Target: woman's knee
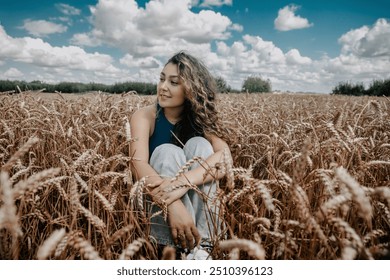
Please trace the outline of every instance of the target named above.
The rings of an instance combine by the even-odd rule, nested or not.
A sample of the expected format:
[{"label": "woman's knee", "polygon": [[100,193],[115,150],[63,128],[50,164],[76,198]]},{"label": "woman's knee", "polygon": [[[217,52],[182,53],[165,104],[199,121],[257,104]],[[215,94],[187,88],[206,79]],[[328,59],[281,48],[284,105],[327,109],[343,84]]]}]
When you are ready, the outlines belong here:
[{"label": "woman's knee", "polygon": [[206,158],[212,154],[214,153],[213,148],[211,144],[206,138],[198,136],[194,137],[193,137],[187,141],[183,149],[185,154],[186,154],[187,160],[196,156],[200,156],[201,157]]},{"label": "woman's knee", "polygon": [[169,166],[171,168],[177,168],[178,165],[184,164],[186,160],[183,150],[179,147],[175,145],[171,144],[163,144],[157,147],[156,147],[151,156],[150,160],[150,164],[157,172],[161,172]]}]

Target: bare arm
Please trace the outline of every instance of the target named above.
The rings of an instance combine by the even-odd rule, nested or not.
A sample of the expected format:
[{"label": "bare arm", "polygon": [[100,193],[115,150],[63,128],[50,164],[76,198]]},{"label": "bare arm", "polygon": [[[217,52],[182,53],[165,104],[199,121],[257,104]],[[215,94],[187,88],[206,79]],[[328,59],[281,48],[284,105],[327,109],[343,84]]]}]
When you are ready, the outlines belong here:
[{"label": "bare arm", "polygon": [[133,162],[133,172],[136,176],[136,179],[139,180],[144,177],[146,177],[146,184],[155,184],[161,181],[159,174],[150,166],[149,161],[149,140],[151,125],[151,117],[152,113],[150,107],[146,107],[137,111],[132,115],[130,123],[131,129],[131,135],[136,141],[132,143],[130,148],[131,154],[134,158]]}]

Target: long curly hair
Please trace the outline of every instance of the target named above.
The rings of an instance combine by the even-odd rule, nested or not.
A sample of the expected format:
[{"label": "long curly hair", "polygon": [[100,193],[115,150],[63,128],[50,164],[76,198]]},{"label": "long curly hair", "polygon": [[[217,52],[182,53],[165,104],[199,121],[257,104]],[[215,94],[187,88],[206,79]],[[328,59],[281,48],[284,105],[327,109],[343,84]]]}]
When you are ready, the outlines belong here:
[{"label": "long curly hair", "polygon": [[167,61],[166,65],[170,63],[177,65],[179,77],[183,83],[186,100],[185,99],[184,108],[180,121],[175,125],[174,133],[177,138],[171,140],[176,145],[184,144],[191,138],[195,136],[205,136],[205,134],[213,134],[223,139],[226,139],[221,126],[216,108],[216,101],[217,89],[215,80],[206,67],[202,62],[193,56],[183,51],[180,51],[174,55]]}]

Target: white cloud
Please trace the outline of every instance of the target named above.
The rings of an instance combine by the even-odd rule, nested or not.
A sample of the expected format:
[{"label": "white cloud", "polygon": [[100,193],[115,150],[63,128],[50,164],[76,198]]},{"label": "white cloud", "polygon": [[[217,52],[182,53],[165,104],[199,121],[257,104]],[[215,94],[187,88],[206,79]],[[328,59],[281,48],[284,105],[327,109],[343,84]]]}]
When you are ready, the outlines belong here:
[{"label": "white cloud", "polygon": [[366,26],[352,30],[344,34],[339,38],[339,42],[342,46],[340,56],[333,58],[329,58],[323,66],[325,70],[331,73],[340,81],[351,81],[361,82],[368,84],[374,79],[383,79],[390,78],[390,23],[385,19],[378,19],[372,27]]},{"label": "white cloud", "polygon": [[288,51],[285,56],[286,56],[286,60],[288,64],[290,64],[294,65],[299,64],[303,65],[305,64],[309,64],[313,61],[308,57],[302,57],[300,53],[297,49],[293,49],[289,51]]},{"label": "white cloud", "polygon": [[96,46],[102,43],[101,42],[101,41],[95,37],[89,35],[84,33],[80,33],[76,34],[72,37],[71,42],[72,43],[76,45],[92,47]]},{"label": "white cloud", "polygon": [[223,56],[224,56],[228,55],[229,51],[229,48],[225,42],[216,42],[217,49],[217,53]]},{"label": "white cloud", "polygon": [[358,29],[352,30],[340,37],[339,41],[342,45],[342,51],[345,55],[350,53],[360,57],[375,57],[390,56],[390,23],[385,19],[378,19],[372,28],[367,27],[369,26],[364,26]]},{"label": "white cloud", "polygon": [[361,82],[367,85],[375,79],[390,79],[390,22],[380,18],[373,26],[365,26],[348,32],[340,37],[341,53],[335,57],[325,56],[318,60],[314,60],[301,54],[297,48],[284,52],[271,41],[267,41],[258,36],[244,35],[241,40],[228,45],[224,42],[216,42],[216,53],[219,59],[209,60],[217,65],[213,69],[220,72],[233,87],[239,88],[243,80],[250,74],[259,74],[271,80],[274,89],[298,91],[328,92],[341,81]]},{"label": "white cloud", "polygon": [[62,16],[64,17],[53,18],[53,19],[61,21],[67,23],[68,25],[72,25],[73,22],[71,18],[66,16]]},{"label": "white cloud", "polygon": [[161,68],[162,66],[161,62],[156,59],[157,58],[151,57],[135,58],[131,55],[130,54],[126,54],[123,58],[120,59],[120,63],[127,66],[131,68],[139,68],[144,69],[144,68],[148,69],[155,68]]},{"label": "white cloud", "polygon": [[23,77],[24,74],[20,71],[17,69],[13,67],[10,68],[6,71],[4,72],[2,76],[7,79],[14,79],[18,78]]},{"label": "white cloud", "polygon": [[190,3],[191,7],[196,6],[199,4],[199,0],[191,0]]},{"label": "white cloud", "polygon": [[81,11],[81,10],[67,4],[59,3],[55,5],[58,10],[62,13],[68,16],[79,15],[80,15]]},{"label": "white cloud", "polygon": [[25,19],[23,26],[20,28],[24,29],[30,34],[38,37],[45,36],[56,33],[62,33],[67,31],[67,26],[60,24],[58,24],[44,20],[33,20],[27,19],[26,21]]},{"label": "white cloud", "polygon": [[243,30],[243,26],[239,24],[232,24],[230,28],[228,29],[240,32],[244,31]]},{"label": "white cloud", "polygon": [[286,6],[278,11],[278,15],[276,19],[274,21],[274,25],[277,30],[282,31],[287,31],[297,29],[301,29],[310,27],[314,24],[310,23],[309,23],[308,19],[303,18],[297,15],[295,15],[295,13],[299,8],[298,6],[294,5],[288,5],[290,6]]},{"label": "white cloud", "polygon": [[112,65],[113,60],[111,56],[94,52],[96,53],[88,53],[76,46],[54,47],[38,38],[25,37],[23,38],[13,38],[6,34],[4,29],[0,24],[0,58],[5,57],[12,60],[45,67],[60,68],[91,71],[114,72],[120,71]]},{"label": "white cloud", "polygon": [[228,83],[234,88],[240,89],[242,85],[243,80],[250,75],[260,75],[266,79],[270,79],[274,89],[297,91],[304,89],[310,90],[325,91],[326,89],[320,87],[322,77],[315,68],[316,66],[310,58],[302,56],[298,50],[293,49],[285,53],[271,41],[267,41],[258,36],[244,35],[240,41],[236,41],[229,46],[224,42],[217,42],[216,47],[216,53],[207,56],[207,64],[216,74],[225,78]]},{"label": "white cloud", "polygon": [[233,0],[203,0],[201,4],[199,5],[202,7],[208,7],[215,6],[219,7],[224,5],[228,5],[230,6],[233,4]]},{"label": "white cloud", "polygon": [[106,44],[123,49],[135,56],[148,56],[152,55],[165,56],[169,55],[181,49],[199,49],[199,46],[204,45],[208,46],[212,40],[225,40],[231,36],[230,30],[239,30],[241,26],[233,24],[229,18],[213,11],[209,10],[202,10],[198,13],[195,13],[190,10],[192,0],[186,0],[179,1],[173,0],[167,0],[151,1],[146,3],[145,8],[140,8],[135,0],[119,0],[115,1],[105,0],[100,0],[97,5],[90,8],[92,14],[91,19],[93,26],[92,32],[87,33],[77,34],[72,38],[72,42],[79,45]]},{"label": "white cloud", "polygon": [[260,63],[264,64],[265,63],[276,63],[276,64],[285,62],[285,58],[283,53],[281,49],[277,47],[270,41],[264,41],[261,37],[257,36],[244,35],[243,38],[246,43],[250,44],[251,48],[255,52],[259,59]]}]

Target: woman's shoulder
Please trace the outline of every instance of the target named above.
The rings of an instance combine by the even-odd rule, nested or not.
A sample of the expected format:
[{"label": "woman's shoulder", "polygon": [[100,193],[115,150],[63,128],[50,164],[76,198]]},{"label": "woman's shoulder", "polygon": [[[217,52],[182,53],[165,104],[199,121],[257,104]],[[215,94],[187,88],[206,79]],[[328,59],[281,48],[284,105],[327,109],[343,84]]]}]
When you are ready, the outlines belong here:
[{"label": "woman's shoulder", "polygon": [[131,120],[141,120],[141,119],[150,121],[155,119],[156,117],[156,106],[154,105],[148,105],[150,106],[143,107],[134,112],[131,118],[133,119]]},{"label": "woman's shoulder", "polygon": [[148,131],[149,136],[152,135],[154,128],[154,124],[156,116],[156,106],[154,105],[149,105],[151,106],[142,107],[132,114],[131,119],[130,121],[133,133],[138,133],[141,131]]}]

